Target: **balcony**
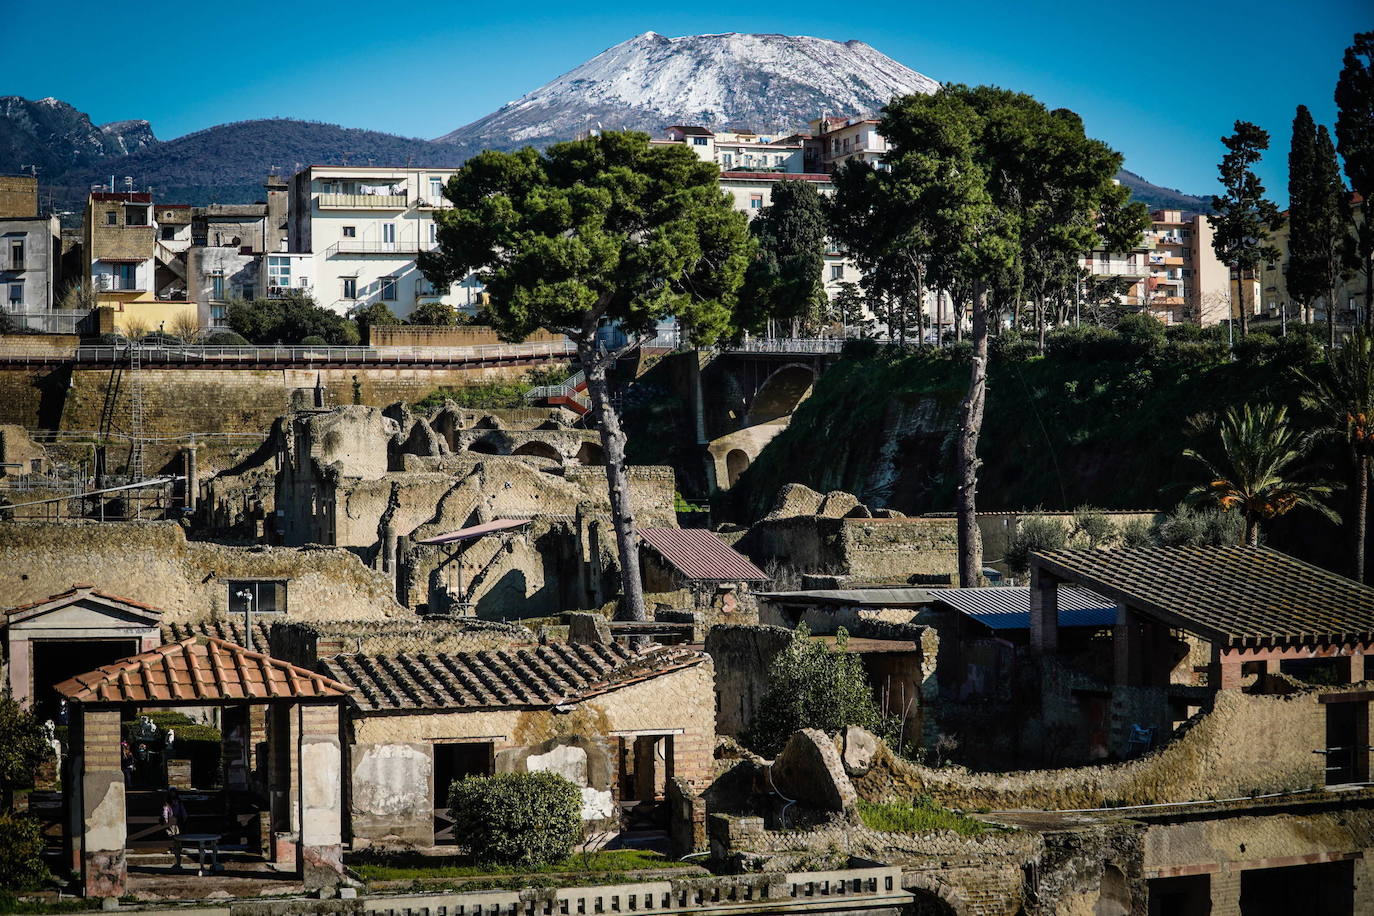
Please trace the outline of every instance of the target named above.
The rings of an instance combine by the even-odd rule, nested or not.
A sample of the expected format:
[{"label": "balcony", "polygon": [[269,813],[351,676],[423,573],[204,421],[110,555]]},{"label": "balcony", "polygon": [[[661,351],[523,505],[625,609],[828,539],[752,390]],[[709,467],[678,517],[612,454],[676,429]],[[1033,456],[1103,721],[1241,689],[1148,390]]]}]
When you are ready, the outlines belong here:
[{"label": "balcony", "polygon": [[1168,234],[1163,234],[1156,237],[1156,244],[1173,245],[1181,246],[1185,243],[1181,236]]},{"label": "balcony", "polygon": [[400,254],[413,255],[422,250],[414,239],[402,239],[394,241],[381,241],[352,238],[340,239],[325,251],[328,256],[339,254]]},{"label": "balcony", "polygon": [[1098,260],[1094,260],[1085,264],[1085,268],[1090,274],[1100,276],[1143,277],[1147,275],[1148,271],[1138,263],[1116,260],[1105,262]]},{"label": "balcony", "polygon": [[408,199],[406,195],[322,193],[317,196],[317,206],[321,209],[379,209],[396,210],[407,209]]}]

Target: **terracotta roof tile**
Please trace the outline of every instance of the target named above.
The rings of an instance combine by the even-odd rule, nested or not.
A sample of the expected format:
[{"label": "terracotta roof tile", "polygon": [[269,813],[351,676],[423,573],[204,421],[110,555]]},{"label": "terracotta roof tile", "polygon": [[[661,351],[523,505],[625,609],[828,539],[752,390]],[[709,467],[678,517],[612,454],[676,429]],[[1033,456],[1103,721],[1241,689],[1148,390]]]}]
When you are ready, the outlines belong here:
[{"label": "terracotta roof tile", "polygon": [[576,702],[644,680],[705,662],[705,654],[676,647],[658,647],[641,654],[615,644],[576,645],[557,643],[527,648],[466,653],[402,653],[394,655],[341,655],[321,660],[321,667],[329,677],[353,690],[351,700],[363,711],[481,709],[500,708],[544,708]]},{"label": "terracotta roof tile", "polygon": [[120,603],[156,613],[161,613],[161,609],[133,599],[100,591],[88,584],[75,584],[66,591],[35,601],[23,605],[7,608],[3,612],[6,616],[15,614],[47,604],[80,595],[87,594],[113,602]]},{"label": "terracotta roof tile", "polygon": [[655,528],[641,528],[636,531],[645,542],[688,579],[719,581],[762,581],[770,578],[746,557],[728,545],[715,532],[699,529]]},{"label": "terracotta roof tile", "polygon": [[72,700],[90,703],[124,702],[151,703],[239,700],[265,700],[274,698],[313,699],[347,696],[350,688],[327,677],[216,637],[194,636],[119,661],[59,683],[55,689]]}]

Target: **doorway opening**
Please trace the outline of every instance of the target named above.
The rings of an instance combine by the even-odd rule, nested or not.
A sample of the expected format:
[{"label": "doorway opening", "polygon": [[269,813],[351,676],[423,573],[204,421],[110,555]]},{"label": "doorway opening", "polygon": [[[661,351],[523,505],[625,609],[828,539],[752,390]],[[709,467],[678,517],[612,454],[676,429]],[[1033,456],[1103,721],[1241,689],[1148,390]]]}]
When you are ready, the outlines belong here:
[{"label": "doorway opening", "polygon": [[456,742],[433,745],[433,799],[435,843],[455,843],[454,822],[449,803],[451,784],[469,776],[485,776],[493,773],[494,747],[492,742]]}]

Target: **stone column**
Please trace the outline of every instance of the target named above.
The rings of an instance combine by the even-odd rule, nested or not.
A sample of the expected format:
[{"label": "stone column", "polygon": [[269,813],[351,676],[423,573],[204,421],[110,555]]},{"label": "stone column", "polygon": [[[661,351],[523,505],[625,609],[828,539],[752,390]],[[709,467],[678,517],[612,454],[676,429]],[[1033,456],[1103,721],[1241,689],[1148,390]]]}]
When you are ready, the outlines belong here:
[{"label": "stone column", "polygon": [[1058,608],[1057,591],[1058,581],[1038,567],[1033,567],[1031,571],[1030,584],[1030,643],[1033,648],[1043,653],[1056,653],[1058,644]]},{"label": "stone column", "polygon": [[300,813],[300,840],[298,846],[298,863],[306,890],[336,886],[343,878],[341,833],[342,829],[342,765],[339,706],[332,704],[298,704]]},{"label": "stone column", "polygon": [[1350,668],[1350,683],[1354,684],[1362,682],[1366,677],[1366,661],[1365,656],[1362,651],[1357,650],[1349,656]]},{"label": "stone column", "polygon": [[82,742],[83,766],[80,774],[82,799],[82,873],[85,897],[118,897],[124,894],[126,877],[126,814],[124,782],[120,756],[121,727],[119,709],[103,710],[82,710]]}]

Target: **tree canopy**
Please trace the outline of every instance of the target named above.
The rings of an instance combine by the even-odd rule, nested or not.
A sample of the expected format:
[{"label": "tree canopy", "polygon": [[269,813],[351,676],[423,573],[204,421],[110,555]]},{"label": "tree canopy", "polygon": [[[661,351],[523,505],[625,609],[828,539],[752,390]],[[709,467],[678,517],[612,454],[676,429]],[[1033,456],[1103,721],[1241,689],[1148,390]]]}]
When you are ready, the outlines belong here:
[{"label": "tree canopy", "polygon": [[828,299],[823,282],[824,258],[829,229],[823,199],[812,182],[794,179],[776,181],[771,188],[771,201],[750,224],[751,235],[758,241],[756,254],[745,275],[745,296],[741,302],[739,325],[750,331],[761,331],[769,319],[781,322],[797,322],[814,329],[828,312]]},{"label": "tree canopy", "polygon": [[[1255,270],[1262,261],[1277,259],[1279,249],[1269,241],[1270,234],[1283,227],[1283,218],[1276,204],[1264,197],[1265,189],[1253,169],[1269,145],[1269,133],[1253,123],[1236,120],[1233,135],[1221,138],[1228,151],[1218,165],[1219,177],[1225,193],[1213,197],[1213,214],[1208,217],[1214,232],[1212,244],[1218,260],[1242,273]],[[1238,295],[1235,307],[1239,312],[1242,335],[1249,332],[1248,314],[1240,291],[1244,276],[1237,276]]]}]

